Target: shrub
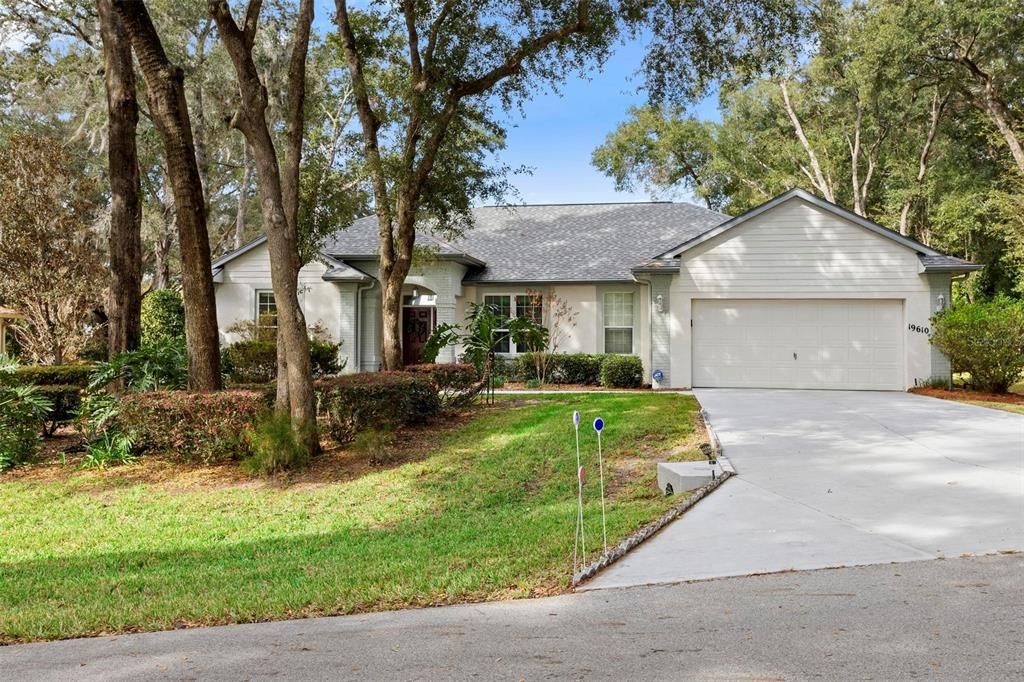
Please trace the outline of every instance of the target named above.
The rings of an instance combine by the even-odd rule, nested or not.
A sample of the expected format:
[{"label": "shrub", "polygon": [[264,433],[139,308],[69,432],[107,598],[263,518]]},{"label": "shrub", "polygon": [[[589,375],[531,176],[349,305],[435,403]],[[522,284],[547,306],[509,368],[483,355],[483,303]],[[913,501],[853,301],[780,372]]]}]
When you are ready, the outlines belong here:
[{"label": "shrub", "polygon": [[132,435],[111,431],[105,431],[95,439],[86,444],[86,453],[83,459],[82,468],[104,468],[111,464],[134,464],[138,458],[134,451],[135,445]]},{"label": "shrub", "polygon": [[968,372],[971,377],[971,385],[982,390],[1003,393],[1024,374],[1024,302],[1001,297],[991,301],[960,304],[937,314],[932,318],[933,330],[931,343],[948,356],[955,372]]},{"label": "shrub", "polygon": [[406,424],[420,422],[438,413],[441,408],[439,397],[431,383],[425,376],[404,372],[372,372],[332,377],[319,380],[317,386],[321,411],[326,420],[328,433],[339,442],[348,442],[360,431],[371,426],[378,428],[396,428]]},{"label": "shrub", "polygon": [[172,289],[157,289],[143,298],[141,309],[141,342],[143,346],[162,344],[171,341],[185,341],[185,314],[182,299],[179,293]]},{"label": "shrub", "polygon": [[[549,383],[564,384],[598,385],[601,380],[601,365],[606,355],[579,353],[568,354],[557,353],[548,355],[545,380]],[[518,355],[508,360],[509,370],[506,375],[512,380],[526,382],[539,378],[536,371],[537,365],[534,352]]]},{"label": "shrub", "polygon": [[526,382],[526,388],[530,389],[534,389],[542,387],[542,382],[538,379],[531,379]]},{"label": "shrub", "polygon": [[308,463],[309,453],[293,430],[290,415],[283,413],[269,413],[257,421],[254,427],[246,433],[245,437],[252,454],[243,461],[243,468],[248,474],[265,476],[296,469],[304,466]]},{"label": "shrub", "polygon": [[37,387],[38,391],[49,400],[51,407],[47,415],[46,433],[51,436],[59,426],[73,421],[80,406],[82,398],[82,389],[78,385],[42,385]]},{"label": "shrub", "polygon": [[[253,340],[243,340],[227,346],[224,350],[224,367],[231,384],[248,384],[265,383],[275,380],[277,371],[277,347],[275,341]],[[345,366],[338,363],[338,354],[342,345],[315,338],[310,340],[310,351],[314,377],[318,377],[336,374]]]},{"label": "shrub", "polygon": [[95,371],[96,366],[92,364],[70,364],[68,365],[32,365],[18,367],[14,374],[15,381],[27,385],[71,385],[83,388],[88,386],[91,374]]},{"label": "shrub", "polygon": [[97,363],[88,387],[92,391],[98,390],[118,381],[123,381],[126,387],[142,391],[149,391],[163,389],[172,390],[183,389],[187,385],[188,373],[185,343],[181,340],[166,339],[157,343],[144,346],[134,351],[118,353],[108,362]]},{"label": "shrub", "polygon": [[393,463],[396,458],[395,448],[398,439],[393,431],[386,429],[369,428],[357,434],[352,443],[352,450],[364,456],[371,466],[379,466]]},{"label": "shrub", "polygon": [[178,391],[155,391],[135,393],[124,396],[120,402],[117,415],[111,420],[111,426],[118,431],[131,435],[139,449],[152,451],[185,461],[208,463],[243,458],[251,454],[251,448],[243,435],[267,409],[262,393],[247,391],[229,391],[205,393]]},{"label": "shrub", "polygon": [[555,354],[548,360],[548,380],[554,383],[563,384],[598,385],[601,381],[601,367],[605,356],[594,354],[575,353],[571,354]]},{"label": "shrub", "polygon": [[610,388],[637,388],[642,385],[643,377],[643,370],[642,363],[639,357],[630,355],[606,355],[603,360],[601,366],[601,385]]},{"label": "shrub", "polygon": [[14,360],[5,356],[0,356],[0,471],[27,461],[35,452],[39,442],[45,418],[52,406],[49,401],[36,386],[16,384],[12,378],[18,366]]},{"label": "shrub", "polygon": [[420,364],[403,367],[403,371],[426,376],[437,393],[443,409],[451,409],[467,404],[475,397],[482,387],[476,368],[471,364]]}]

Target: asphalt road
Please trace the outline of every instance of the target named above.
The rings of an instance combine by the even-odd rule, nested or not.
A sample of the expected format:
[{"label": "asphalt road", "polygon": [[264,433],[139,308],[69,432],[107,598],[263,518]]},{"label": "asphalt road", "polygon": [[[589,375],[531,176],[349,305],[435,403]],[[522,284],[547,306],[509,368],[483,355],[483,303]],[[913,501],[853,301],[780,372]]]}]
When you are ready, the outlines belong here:
[{"label": "asphalt road", "polygon": [[992,680],[1024,678],[1024,556],[1020,554],[938,560],[733,578],[660,586],[602,590],[553,598],[69,641],[0,648],[0,678],[7,680],[324,679],[521,679],[710,680],[901,679]]}]

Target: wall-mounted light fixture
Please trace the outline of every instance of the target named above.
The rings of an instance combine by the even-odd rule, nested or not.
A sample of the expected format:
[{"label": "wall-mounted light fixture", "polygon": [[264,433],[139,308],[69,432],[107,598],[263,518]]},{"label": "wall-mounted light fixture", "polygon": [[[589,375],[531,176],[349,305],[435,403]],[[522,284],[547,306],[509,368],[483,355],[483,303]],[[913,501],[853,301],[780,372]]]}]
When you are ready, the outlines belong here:
[{"label": "wall-mounted light fixture", "polygon": [[940,312],[944,310],[946,306],[946,299],[945,295],[940,293],[937,297],[936,302],[936,311]]},{"label": "wall-mounted light fixture", "polygon": [[662,294],[658,294],[655,299],[655,303],[656,309],[658,313],[664,313],[664,298]]},{"label": "wall-mounted light fixture", "polygon": [[412,296],[415,300],[419,298],[419,292],[417,287],[414,287],[412,291]]}]

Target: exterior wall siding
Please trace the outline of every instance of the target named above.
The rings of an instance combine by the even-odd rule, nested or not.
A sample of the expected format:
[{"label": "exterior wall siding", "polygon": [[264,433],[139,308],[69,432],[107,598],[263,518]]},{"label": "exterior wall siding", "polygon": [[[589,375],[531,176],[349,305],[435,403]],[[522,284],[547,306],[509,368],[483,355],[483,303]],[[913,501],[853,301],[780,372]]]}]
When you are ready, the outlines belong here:
[{"label": "exterior wall siding", "polygon": [[[266,246],[260,246],[228,263],[223,269],[223,282],[215,284],[215,294],[217,305],[217,316],[221,342],[227,344],[240,340],[236,334],[229,333],[225,330],[237,321],[256,321],[256,291],[272,290],[269,255]],[[322,263],[315,261],[301,268],[299,275],[299,297],[309,326],[321,324],[335,343],[342,337],[342,323],[338,300],[338,292],[336,283],[322,281],[322,275],[328,269]]]},{"label": "exterior wall siding", "polygon": [[[666,386],[672,386],[671,359],[671,336],[673,332],[671,321],[671,295],[672,275],[655,275],[650,277],[650,312],[651,316],[650,371],[661,370],[664,375],[661,385]],[[659,312],[657,308],[658,295],[662,297],[663,310]]]}]

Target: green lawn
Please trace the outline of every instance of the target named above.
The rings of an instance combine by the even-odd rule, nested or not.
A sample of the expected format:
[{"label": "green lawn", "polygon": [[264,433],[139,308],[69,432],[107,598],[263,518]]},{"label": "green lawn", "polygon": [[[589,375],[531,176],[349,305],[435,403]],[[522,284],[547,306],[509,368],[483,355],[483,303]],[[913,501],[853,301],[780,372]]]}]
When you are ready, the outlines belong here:
[{"label": "green lawn", "polygon": [[965,403],[983,407],[1011,412],[1024,415],[1024,404],[1004,403],[1005,402],[987,401],[964,400]]},{"label": "green lawn", "polygon": [[[605,449],[612,500],[607,509],[609,542],[616,541],[663,512],[674,500],[661,497],[654,482],[655,462],[669,449],[684,444],[693,449],[703,436],[696,427],[698,405],[692,397],[661,394],[543,395],[480,410],[479,416],[439,438],[423,459],[340,482],[286,486],[242,482],[190,490],[78,470],[52,480],[0,479],[0,643],[18,641],[331,614],[552,593],[568,588],[571,571],[576,492],[571,410],[579,408],[586,427],[597,414],[606,419]],[[593,429],[585,428],[587,533],[592,548],[601,534]]]}]

